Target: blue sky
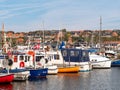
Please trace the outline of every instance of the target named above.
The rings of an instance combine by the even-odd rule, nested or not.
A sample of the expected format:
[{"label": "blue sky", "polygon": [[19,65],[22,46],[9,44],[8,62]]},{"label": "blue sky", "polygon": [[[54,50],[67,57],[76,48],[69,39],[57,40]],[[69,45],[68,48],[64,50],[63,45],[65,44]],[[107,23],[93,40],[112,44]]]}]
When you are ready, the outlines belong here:
[{"label": "blue sky", "polygon": [[26,32],[43,29],[53,30],[57,29],[61,29],[65,28],[68,30],[94,30],[99,29],[100,25],[100,16],[102,16],[102,29],[120,29],[120,0],[0,0],[0,17],[1,29],[2,27],[2,23],[6,24],[5,25],[5,31],[9,31],[22,32]]}]

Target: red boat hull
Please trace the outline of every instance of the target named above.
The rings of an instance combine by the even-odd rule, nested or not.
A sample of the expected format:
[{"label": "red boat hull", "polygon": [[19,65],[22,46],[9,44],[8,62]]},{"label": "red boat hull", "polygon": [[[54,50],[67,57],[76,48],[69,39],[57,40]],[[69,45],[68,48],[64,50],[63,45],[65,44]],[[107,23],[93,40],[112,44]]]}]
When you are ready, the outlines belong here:
[{"label": "red boat hull", "polygon": [[14,79],[14,74],[0,74],[0,83],[9,83],[13,81]]}]

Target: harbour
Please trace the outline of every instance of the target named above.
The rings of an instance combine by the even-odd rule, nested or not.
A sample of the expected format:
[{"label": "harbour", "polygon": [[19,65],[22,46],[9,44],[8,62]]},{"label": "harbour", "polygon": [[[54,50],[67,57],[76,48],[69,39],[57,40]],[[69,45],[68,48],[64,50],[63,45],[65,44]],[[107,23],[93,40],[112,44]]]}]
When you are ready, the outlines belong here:
[{"label": "harbour", "polygon": [[109,1],[110,3],[106,1],[95,1],[93,2],[76,0],[75,2],[71,0],[67,1],[62,0],[58,1],[58,0],[45,1],[41,0],[21,0],[16,2],[8,0],[1,0],[0,2],[1,12],[0,19],[2,26],[0,33],[0,90],[119,90],[120,78],[119,80],[120,72],[120,29],[118,20],[119,20],[116,12],[119,11],[119,1],[117,2]]},{"label": "harbour", "polygon": [[43,78],[35,80],[30,81],[28,80],[24,82],[23,81],[21,82],[15,82],[15,81],[9,84],[4,84],[0,85],[0,90],[119,90],[119,86],[120,80],[119,76],[120,74],[120,67],[113,67],[110,69],[94,69],[91,71],[86,72],[72,73],[60,73],[56,75],[47,75],[47,77],[45,78]]}]

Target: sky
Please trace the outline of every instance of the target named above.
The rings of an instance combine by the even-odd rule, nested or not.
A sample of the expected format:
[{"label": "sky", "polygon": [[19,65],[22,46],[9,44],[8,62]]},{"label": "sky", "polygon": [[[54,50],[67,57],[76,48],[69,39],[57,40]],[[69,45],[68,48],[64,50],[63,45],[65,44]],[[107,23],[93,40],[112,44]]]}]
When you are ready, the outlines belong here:
[{"label": "sky", "polygon": [[5,26],[4,30],[6,31],[23,32],[28,32],[38,30],[58,30],[62,29],[71,30],[97,30],[95,29],[99,30],[100,28],[100,17],[102,17],[102,29],[111,29],[120,29],[120,0],[0,0],[0,18],[1,30],[3,22]]}]

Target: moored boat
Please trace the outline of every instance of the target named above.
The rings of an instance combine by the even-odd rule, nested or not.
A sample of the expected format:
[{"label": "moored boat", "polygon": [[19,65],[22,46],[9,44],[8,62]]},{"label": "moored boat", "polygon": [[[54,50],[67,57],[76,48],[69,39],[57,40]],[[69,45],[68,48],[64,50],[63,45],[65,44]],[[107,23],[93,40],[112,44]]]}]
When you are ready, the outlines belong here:
[{"label": "moored boat", "polygon": [[120,67],[120,60],[119,59],[117,60],[112,60],[111,65],[111,67]]},{"label": "moored boat", "polygon": [[89,55],[92,66],[94,69],[96,68],[102,69],[109,68],[107,69],[111,68],[111,63],[112,59],[111,61],[110,59],[100,55],[95,54],[91,54]]},{"label": "moored boat", "polygon": [[9,73],[14,74],[14,80],[16,81],[20,80],[18,81],[23,81],[24,79],[24,81],[28,79],[29,73],[29,71],[25,68],[27,68],[33,65],[32,63],[31,56],[26,54],[20,53],[22,54],[17,53],[13,53],[11,56],[11,58],[10,56],[8,60],[3,58],[1,56],[0,60],[1,59],[0,65],[2,68],[0,72],[5,73],[7,73],[7,70],[5,65],[7,62],[8,61]]},{"label": "moored boat", "polygon": [[48,75],[54,75],[58,73],[58,69],[57,65],[48,65],[44,67],[48,68]]},{"label": "moored boat", "polygon": [[90,71],[92,68],[92,66],[90,62],[89,55],[87,50],[78,49],[74,48],[65,48],[61,50],[63,57],[64,61],[65,59],[65,63],[66,65],[75,66],[79,66],[79,71],[83,72],[88,71]]},{"label": "moored boat", "polygon": [[0,83],[9,83],[13,81],[14,79],[14,74],[2,73],[0,73]]},{"label": "moored boat", "polygon": [[30,71],[30,74],[28,78],[30,80],[34,78],[46,78],[46,77],[48,74],[48,68],[41,68],[37,69],[32,69],[28,70]]},{"label": "moored boat", "polygon": [[[50,59],[51,56],[45,56],[47,55],[43,52],[38,52],[40,53],[35,53],[34,56],[35,68],[44,68],[42,69],[47,68],[48,68],[48,75],[49,75],[53,74],[51,75],[56,74],[58,73],[58,70],[57,65],[53,65],[53,64]],[[31,52],[32,52],[32,51],[31,50]]]},{"label": "moored boat", "polygon": [[59,67],[58,69],[58,73],[78,73],[79,71],[79,67],[77,66],[73,66],[75,67]]},{"label": "moored boat", "polygon": [[[14,70],[9,70],[9,73],[14,74],[14,81],[23,81],[27,80],[29,75],[29,71],[24,69],[12,69]],[[7,70],[5,69],[1,70],[1,72],[5,74],[6,72],[7,74]]]}]

